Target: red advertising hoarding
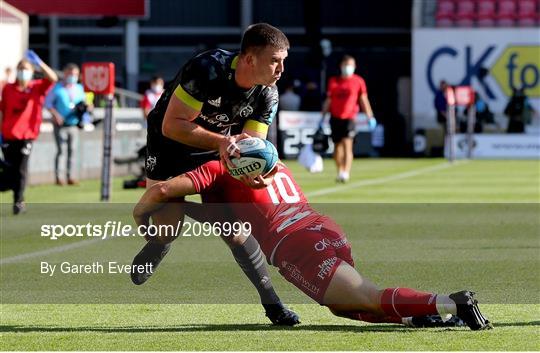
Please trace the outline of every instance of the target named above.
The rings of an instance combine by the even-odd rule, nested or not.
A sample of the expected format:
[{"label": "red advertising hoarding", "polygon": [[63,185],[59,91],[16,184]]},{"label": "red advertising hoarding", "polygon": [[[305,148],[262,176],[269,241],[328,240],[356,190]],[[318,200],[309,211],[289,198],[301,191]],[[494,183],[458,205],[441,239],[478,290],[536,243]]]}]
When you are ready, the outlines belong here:
[{"label": "red advertising hoarding", "polygon": [[148,9],[148,0],[78,0],[74,1],[60,0],[5,0],[10,4],[22,11],[31,15],[38,15],[47,16],[52,15],[70,17],[84,16],[85,17],[115,16],[122,17],[146,17]]}]

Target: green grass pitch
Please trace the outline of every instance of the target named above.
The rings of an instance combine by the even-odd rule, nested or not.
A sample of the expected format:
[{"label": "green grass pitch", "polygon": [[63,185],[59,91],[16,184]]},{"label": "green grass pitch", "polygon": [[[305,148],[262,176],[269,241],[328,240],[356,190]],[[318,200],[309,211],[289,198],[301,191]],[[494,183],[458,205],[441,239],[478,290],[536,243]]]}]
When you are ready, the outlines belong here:
[{"label": "green grass pitch", "polygon": [[540,161],[468,161],[449,164],[439,159],[354,160],[351,182],[343,185],[334,183],[335,171],[331,161],[326,161],[324,173],[310,175],[294,162],[288,162],[302,188],[315,207],[335,218],[348,234],[358,270],[381,286],[406,286],[443,293],[468,288],[476,290],[483,310],[496,326],[493,331],[475,332],[465,329],[410,329],[394,325],[362,323],[335,317],[326,309],[312,302],[271,268],[273,282],[282,299],[301,315],[302,323],[294,328],[272,327],[264,316],[254,291],[237,266],[225,245],[215,237],[178,239],[155,275],[143,286],[133,287],[127,275],[77,275],[47,278],[39,273],[39,262],[86,261],[111,258],[128,264],[143,243],[139,238],[117,239],[74,246],[80,239],[41,240],[37,233],[41,224],[52,221],[81,224],[91,220],[102,222],[107,218],[129,223],[131,207],[143,190],[121,190],[121,179],[114,179],[113,205],[99,205],[99,182],[85,181],[78,187],[34,186],[27,189],[28,214],[11,216],[11,194],[0,193],[0,349],[22,351],[49,350],[101,351],[138,350],[298,351],[415,350],[451,350],[540,351]]}]

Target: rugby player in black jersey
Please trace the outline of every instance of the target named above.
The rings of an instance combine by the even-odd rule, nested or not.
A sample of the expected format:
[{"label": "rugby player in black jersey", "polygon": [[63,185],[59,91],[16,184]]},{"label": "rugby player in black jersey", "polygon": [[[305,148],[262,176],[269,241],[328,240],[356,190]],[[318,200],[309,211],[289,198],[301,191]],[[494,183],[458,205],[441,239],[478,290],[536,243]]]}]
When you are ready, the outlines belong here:
[{"label": "rugby player in black jersey", "polygon": [[[275,84],[284,70],[284,61],[287,56],[289,47],[288,39],[279,29],[264,23],[250,25],[243,35],[240,53],[234,53],[219,49],[210,50],[197,55],[187,62],[166,89],[148,117],[147,154],[146,162],[147,188],[159,182],[192,170],[210,160],[219,159],[224,163],[230,163],[230,156],[238,156],[237,141],[248,136],[266,138],[268,128],[275,116],[278,105],[278,92]],[[274,290],[259,245],[253,236],[245,237],[222,237],[229,246],[236,260],[258,291],[267,316],[274,324],[291,326],[300,322],[298,316],[283,305]],[[175,231],[151,238],[134,259],[134,265],[152,263],[154,269],[168,252]],[[176,226],[184,217],[184,209],[181,200],[175,200],[181,202],[171,203],[152,216],[154,224]],[[263,188],[271,183],[271,177],[245,180],[252,188]],[[131,278],[135,284],[142,284],[151,276],[152,272],[140,274],[134,273]],[[201,215],[187,214],[201,221]]]}]

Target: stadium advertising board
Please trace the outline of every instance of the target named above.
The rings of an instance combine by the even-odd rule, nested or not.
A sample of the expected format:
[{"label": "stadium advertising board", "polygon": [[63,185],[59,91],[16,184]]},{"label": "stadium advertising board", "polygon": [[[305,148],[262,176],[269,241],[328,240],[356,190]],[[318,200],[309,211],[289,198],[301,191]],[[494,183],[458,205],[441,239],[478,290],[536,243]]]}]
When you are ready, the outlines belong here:
[{"label": "stadium advertising board", "polygon": [[7,2],[26,13],[34,15],[50,15],[71,17],[76,16],[86,17],[91,16],[95,16],[99,17],[104,16],[137,17],[145,17],[148,13],[148,7],[149,5],[147,0],[117,0],[113,1],[103,0],[81,1],[51,0],[46,1],[24,0],[8,0]]},{"label": "stadium advertising board", "polygon": [[[279,143],[285,158],[296,158],[303,146],[312,144],[313,140],[313,136],[318,129],[321,118],[321,112],[289,111],[279,111],[278,127],[280,134]],[[369,122],[367,116],[362,113],[358,113],[355,120],[356,133],[370,133]],[[371,148],[371,138],[369,135],[363,142],[357,145],[355,139],[355,154],[362,155],[370,154]],[[331,132],[328,117],[323,126],[324,133],[330,136]],[[335,147],[329,138],[329,147],[326,153],[327,156],[331,156]]]},{"label": "stadium advertising board", "polygon": [[279,123],[278,128],[280,131],[280,144],[282,147],[283,154],[288,158],[293,158],[298,155],[303,145],[310,144],[312,143],[312,137],[316,130],[321,119],[321,114],[317,112],[305,112],[281,111],[279,114]]},{"label": "stadium advertising board", "polygon": [[512,87],[524,87],[535,109],[540,110],[540,36],[538,28],[500,29],[468,29],[416,29],[413,34],[413,112],[416,127],[422,127],[436,125],[435,111],[433,105],[434,96],[441,80],[445,80],[451,85],[471,85],[487,102],[492,112],[501,116],[512,92]]},{"label": "stadium advertising board", "polygon": [[[506,135],[498,134],[477,134],[473,137],[472,148],[472,158],[479,159],[486,158],[490,159],[494,158],[531,159],[540,159],[540,141],[537,135],[524,135],[510,134]],[[456,155],[457,159],[467,158],[468,143],[466,134],[457,134],[454,140]],[[445,148],[445,156],[448,157],[449,149]]]}]

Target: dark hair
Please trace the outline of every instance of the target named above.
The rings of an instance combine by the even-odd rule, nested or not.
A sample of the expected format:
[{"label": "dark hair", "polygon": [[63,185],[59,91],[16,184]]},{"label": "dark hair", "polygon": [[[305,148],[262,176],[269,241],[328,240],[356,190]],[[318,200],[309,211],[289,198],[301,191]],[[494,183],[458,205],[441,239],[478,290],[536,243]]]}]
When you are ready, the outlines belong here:
[{"label": "dark hair", "polygon": [[33,66],[32,64],[28,59],[24,58],[20,60],[17,64],[17,70],[19,66],[25,64],[23,65],[27,64],[31,66],[33,70]]},{"label": "dark hair", "polygon": [[150,82],[155,82],[159,80],[164,80],[162,76],[160,75],[155,75],[151,78]]},{"label": "dark hair", "polygon": [[356,61],[354,57],[348,54],[345,54],[342,58],[340,62],[341,63],[351,60]]},{"label": "dark hair", "polygon": [[249,26],[243,34],[241,45],[241,53],[245,54],[247,52],[252,49],[258,50],[267,46],[271,46],[279,50],[288,50],[290,45],[288,39],[282,31],[266,23],[258,23]]},{"label": "dark hair", "polygon": [[75,70],[73,69],[79,70],[79,66],[77,64],[73,63],[69,63],[67,64],[63,67],[63,71],[67,71],[70,70],[68,71]]}]

